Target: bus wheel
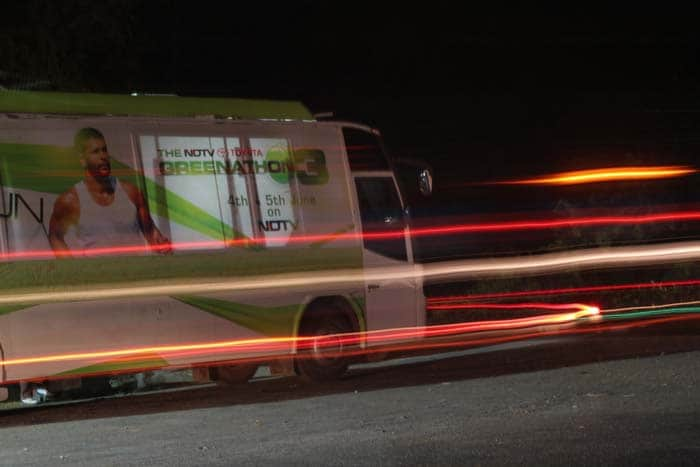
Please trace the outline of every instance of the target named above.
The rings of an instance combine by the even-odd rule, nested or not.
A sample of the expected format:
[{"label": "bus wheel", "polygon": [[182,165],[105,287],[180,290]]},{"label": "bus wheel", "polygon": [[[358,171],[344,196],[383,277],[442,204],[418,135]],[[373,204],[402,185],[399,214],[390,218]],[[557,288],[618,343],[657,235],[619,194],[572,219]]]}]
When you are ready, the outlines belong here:
[{"label": "bus wheel", "polygon": [[241,364],[216,366],[209,369],[211,379],[215,381],[227,384],[238,384],[248,382],[255,374],[259,365],[258,363],[239,363]]},{"label": "bus wheel", "polygon": [[320,381],[336,379],[342,376],[348,368],[348,357],[342,355],[348,346],[339,335],[353,331],[353,327],[345,316],[331,307],[323,309],[322,313],[313,311],[304,319],[299,333],[301,337],[311,337],[310,341],[300,341],[300,348],[295,363],[297,373],[305,379],[313,381]]}]

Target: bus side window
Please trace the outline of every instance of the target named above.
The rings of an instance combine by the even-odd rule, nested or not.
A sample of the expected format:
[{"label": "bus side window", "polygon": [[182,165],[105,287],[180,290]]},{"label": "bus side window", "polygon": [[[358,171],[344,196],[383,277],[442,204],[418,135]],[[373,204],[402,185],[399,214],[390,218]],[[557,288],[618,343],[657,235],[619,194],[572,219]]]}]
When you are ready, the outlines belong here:
[{"label": "bus side window", "polygon": [[360,130],[352,128],[343,128],[343,133],[351,171],[390,170],[387,160],[382,149],[381,143],[376,135]]},{"label": "bus side window", "polygon": [[407,254],[404,233],[404,220],[400,201],[394,184],[394,180],[390,177],[356,177],[355,180],[362,224],[363,240],[364,248],[387,257],[403,261],[407,261]]}]

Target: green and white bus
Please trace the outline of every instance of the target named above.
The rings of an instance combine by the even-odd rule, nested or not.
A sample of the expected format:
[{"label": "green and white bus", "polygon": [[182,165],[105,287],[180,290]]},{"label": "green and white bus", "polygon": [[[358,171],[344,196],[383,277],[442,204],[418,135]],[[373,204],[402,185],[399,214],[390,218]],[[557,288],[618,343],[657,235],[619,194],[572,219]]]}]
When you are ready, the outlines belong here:
[{"label": "green and white bus", "polygon": [[[425,303],[420,274],[410,272],[415,266],[400,188],[376,130],[356,123],[317,120],[298,102],[147,96],[130,96],[4,91],[0,92],[0,388],[27,381],[54,381],[159,368],[254,368],[256,364],[281,359],[293,363],[296,371],[312,379],[337,377],[347,369],[346,350],[373,345],[365,339],[343,340],[339,335],[365,336],[368,331],[399,328],[419,328],[425,324]],[[410,271],[402,275],[366,274],[398,267]]]}]

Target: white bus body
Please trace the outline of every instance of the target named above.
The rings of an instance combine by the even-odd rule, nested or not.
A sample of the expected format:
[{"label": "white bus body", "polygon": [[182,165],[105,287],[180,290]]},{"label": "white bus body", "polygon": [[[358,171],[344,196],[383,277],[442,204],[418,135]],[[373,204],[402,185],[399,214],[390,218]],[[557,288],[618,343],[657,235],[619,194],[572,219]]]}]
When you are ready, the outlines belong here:
[{"label": "white bus body", "polygon": [[[420,274],[362,280],[364,273],[387,267],[416,268],[397,183],[374,129],[351,123],[315,121],[311,118],[229,118],[150,115],[121,111],[109,116],[47,110],[35,111],[3,107],[0,92],[0,256],[0,385],[35,380],[234,362],[239,359],[295,355],[300,349],[296,336],[421,327],[425,321],[425,303]],[[126,181],[139,189],[155,225],[172,244],[172,254],[161,254],[142,238],[141,246],[94,246],[78,231],[81,220],[64,237],[72,256],[57,259],[48,238],[57,198],[80,184],[85,175],[73,138],[78,130],[91,127],[100,131],[108,148],[115,187]],[[98,231],[108,233],[115,214],[100,216],[99,201],[78,192],[80,214],[87,219],[89,208],[100,223]],[[345,366],[310,357],[305,373],[313,378],[337,375]],[[362,233],[395,232],[388,238],[364,238]],[[127,202],[124,216],[131,217],[135,207]],[[72,103],[80,96],[68,95]]]}]

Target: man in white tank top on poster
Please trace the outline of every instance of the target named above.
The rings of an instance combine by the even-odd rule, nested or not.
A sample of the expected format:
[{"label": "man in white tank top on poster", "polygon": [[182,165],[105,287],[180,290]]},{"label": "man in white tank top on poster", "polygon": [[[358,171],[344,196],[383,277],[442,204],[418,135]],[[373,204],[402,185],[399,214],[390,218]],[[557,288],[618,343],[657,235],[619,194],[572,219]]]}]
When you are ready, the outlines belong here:
[{"label": "man in white tank top on poster", "polygon": [[[103,134],[95,128],[83,128],[77,132],[74,138],[74,145],[84,171],[83,179],[58,197],[54,205],[49,225],[49,242],[57,258],[71,258],[75,252],[85,255],[107,255],[111,254],[134,255],[144,254],[149,244],[151,250],[164,254],[172,253],[170,242],[155,226],[147,209],[146,201],[138,188],[129,182],[119,180],[111,174],[110,157]],[[20,381],[21,401],[26,404],[37,404],[52,396],[41,383]],[[79,241],[82,252],[71,251],[65,239],[66,233],[71,229],[75,229],[75,235]]]},{"label": "man in white tank top on poster", "polygon": [[118,179],[112,175],[110,157],[104,136],[99,130],[92,128],[83,128],[77,132],[74,138],[74,146],[80,157],[80,162],[84,170],[84,179],[59,196],[54,205],[49,225],[49,242],[57,257],[72,257],[71,251],[65,239],[66,233],[71,229],[75,229],[75,235],[79,241],[85,255],[132,254],[143,254],[148,244],[151,250],[161,253],[171,253],[170,241],[158,230],[149,214],[144,196],[138,188],[131,183]]}]

